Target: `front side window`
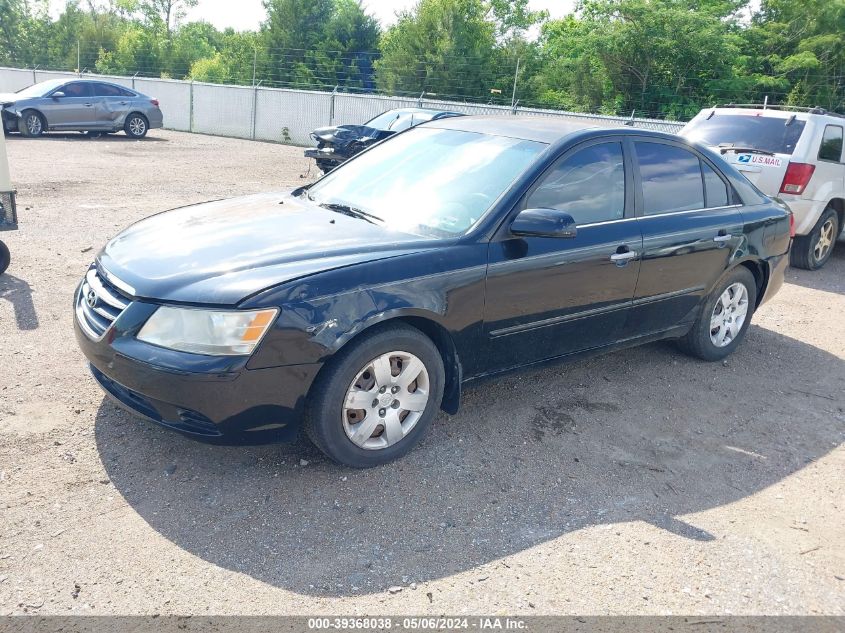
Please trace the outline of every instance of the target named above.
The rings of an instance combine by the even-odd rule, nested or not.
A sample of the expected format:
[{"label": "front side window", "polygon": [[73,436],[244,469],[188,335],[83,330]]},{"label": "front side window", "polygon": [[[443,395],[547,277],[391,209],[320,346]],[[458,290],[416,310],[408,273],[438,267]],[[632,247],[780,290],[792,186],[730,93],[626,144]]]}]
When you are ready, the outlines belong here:
[{"label": "front side window", "polygon": [[337,168],[312,186],[306,195],[317,204],[348,206],[375,216],[375,221],[395,229],[438,237],[452,237],[466,232],[486,213],[498,198],[537,158],[546,147],[545,143],[479,133],[435,128],[422,126],[399,134]]},{"label": "front side window", "polygon": [[843,143],[843,127],[834,125],[826,125],[820,147],[818,159],[839,162],[841,161]]},{"label": "front side window", "polygon": [[90,97],[92,93],[91,88],[91,84],[87,82],[74,82],[67,84],[58,91],[64,92],[66,97],[71,98]]},{"label": "front side window", "polygon": [[540,184],[527,198],[527,208],[553,208],[570,214],[578,225],[620,219],[624,216],[625,182],[623,151],[620,143],[604,143],[585,148],[559,161],[543,178]]},{"label": "front side window", "polygon": [[642,184],[644,214],[649,215],[690,210],[705,208],[704,193],[700,160],[697,156],[688,151],[678,147],[658,143],[644,142],[635,142],[635,148]]}]

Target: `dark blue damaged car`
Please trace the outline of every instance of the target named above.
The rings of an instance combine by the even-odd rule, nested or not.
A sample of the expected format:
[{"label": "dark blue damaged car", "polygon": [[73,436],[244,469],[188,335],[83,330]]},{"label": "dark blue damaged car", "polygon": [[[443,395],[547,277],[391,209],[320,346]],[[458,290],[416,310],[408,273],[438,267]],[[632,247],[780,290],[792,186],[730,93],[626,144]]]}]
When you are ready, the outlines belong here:
[{"label": "dark blue damaged car", "polygon": [[711,361],[726,357],[741,343],[755,310],[781,287],[791,242],[789,210],[763,195],[715,154],[675,136],[639,130],[590,128],[551,118],[463,117],[436,121],[409,130],[366,151],[313,184],[293,191],[200,204],[155,215],[126,229],[101,251],[75,292],[75,333],[95,379],[112,398],[141,416],[192,437],[222,443],[254,443],[292,439],[302,430],[334,461],[357,467],[374,466],[402,456],[418,442],[439,410],[457,412],[464,382],[532,364],[575,358],[668,337],[694,356]]}]

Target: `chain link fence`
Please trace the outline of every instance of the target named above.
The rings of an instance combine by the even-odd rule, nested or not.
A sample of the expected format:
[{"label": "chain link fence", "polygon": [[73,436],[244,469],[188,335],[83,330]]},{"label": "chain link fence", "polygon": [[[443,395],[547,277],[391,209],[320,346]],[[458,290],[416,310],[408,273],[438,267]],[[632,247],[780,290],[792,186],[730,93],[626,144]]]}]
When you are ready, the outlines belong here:
[{"label": "chain link fence", "polygon": [[[391,97],[367,94],[332,93],[315,91],[211,84],[176,80],[84,74],[86,78],[96,78],[124,85],[159,100],[166,129],[300,145],[311,145],[309,133],[317,127],[344,123],[360,124],[389,109],[404,107],[431,107],[479,115],[522,115],[559,117],[600,126],[630,125],[641,128],[676,133],[683,127],[684,123],[662,120],[618,117],[553,110],[466,103],[424,98]],[[0,93],[14,92],[43,80],[77,77],[75,73],[20,69],[0,67]]]}]

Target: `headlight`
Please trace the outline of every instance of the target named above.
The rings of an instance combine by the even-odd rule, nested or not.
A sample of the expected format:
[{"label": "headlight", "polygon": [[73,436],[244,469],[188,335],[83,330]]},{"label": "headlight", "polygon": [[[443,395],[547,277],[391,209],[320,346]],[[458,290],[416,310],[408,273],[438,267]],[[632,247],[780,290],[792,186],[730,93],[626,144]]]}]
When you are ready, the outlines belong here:
[{"label": "headlight", "polygon": [[137,336],[138,339],[154,345],[181,351],[210,355],[250,355],[273,323],[278,312],[277,308],[254,311],[220,311],[162,306],[158,308],[148,320]]}]

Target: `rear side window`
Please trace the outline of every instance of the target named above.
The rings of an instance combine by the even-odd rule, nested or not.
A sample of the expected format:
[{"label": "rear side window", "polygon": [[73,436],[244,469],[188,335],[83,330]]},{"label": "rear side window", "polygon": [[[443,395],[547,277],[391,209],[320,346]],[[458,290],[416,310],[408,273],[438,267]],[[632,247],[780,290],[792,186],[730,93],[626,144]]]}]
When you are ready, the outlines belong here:
[{"label": "rear side window", "polygon": [[712,208],[726,206],[729,204],[729,196],[727,187],[725,183],[713,169],[706,163],[701,160],[701,165],[705,189],[705,203],[708,208]]},{"label": "rear side window", "polygon": [[642,184],[644,211],[645,215],[700,209],[705,207],[704,192],[700,159],[687,150],[673,146],[646,142],[636,142],[635,147]]},{"label": "rear side window", "polygon": [[114,96],[116,97],[125,96],[123,90],[117,86],[103,83],[96,83],[94,86],[94,96]]},{"label": "rear side window", "polygon": [[843,143],[843,127],[834,125],[826,125],[820,147],[818,159],[839,162],[841,161]]},{"label": "rear side window", "polygon": [[711,116],[692,121],[681,133],[687,138],[711,146],[728,146],[740,148],[751,148],[779,154],[792,154],[804,130],[805,122],[794,118],[760,116],[750,113],[746,115],[732,114],[721,114],[717,112]]},{"label": "rear side window", "polygon": [[578,225],[620,219],[624,216],[625,184],[623,151],[620,143],[604,143],[587,147],[559,161],[543,178],[539,185],[529,196],[526,203],[528,208],[554,208],[570,214]]}]

